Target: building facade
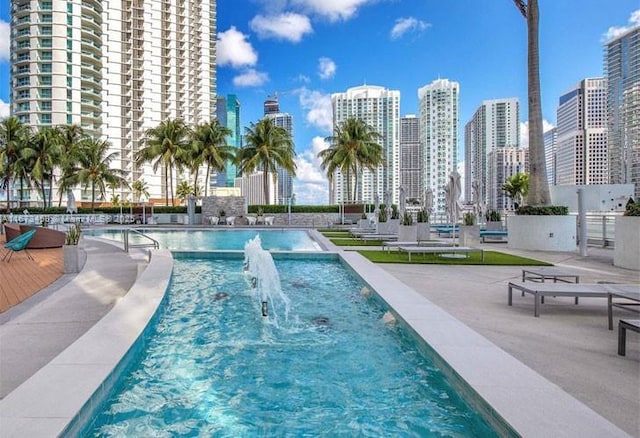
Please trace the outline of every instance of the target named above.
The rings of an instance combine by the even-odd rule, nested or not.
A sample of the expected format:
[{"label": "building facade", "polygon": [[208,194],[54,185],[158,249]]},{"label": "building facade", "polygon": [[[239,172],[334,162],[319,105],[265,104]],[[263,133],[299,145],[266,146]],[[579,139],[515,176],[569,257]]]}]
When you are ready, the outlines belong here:
[{"label": "building facade", "polygon": [[406,190],[406,195],[408,199],[412,198],[421,201],[424,194],[424,190],[422,166],[424,162],[424,150],[421,146],[419,131],[419,119],[414,115],[406,115],[400,119],[400,184],[405,186]]},{"label": "building facade", "polygon": [[445,189],[449,176],[457,167],[458,128],[459,122],[459,83],[445,79],[438,79],[418,90],[419,106],[419,132],[424,158],[422,179],[424,184],[424,189],[431,189],[434,194],[434,214],[445,214]]},{"label": "building facade", "polygon": [[607,184],[609,180],[609,168],[607,116],[607,87],[605,78],[589,78],[581,81],[560,97],[557,112],[555,163],[554,176],[557,185],[566,185]]},{"label": "building facade", "polygon": [[[342,123],[349,118],[356,118],[362,120],[381,135],[381,144],[383,151],[384,164],[379,166],[375,171],[364,169],[358,177],[358,185],[356,189],[356,198],[352,201],[374,203],[376,194],[382,202],[385,192],[390,191],[392,195],[392,203],[398,203],[399,196],[400,174],[399,144],[400,140],[400,91],[392,90],[377,86],[364,85],[348,89],[346,92],[332,94],[331,99],[332,103],[334,127]],[[339,204],[348,199],[346,178],[339,171],[334,175],[330,190],[330,203]],[[352,180],[349,186],[353,189],[355,179],[352,175]]]},{"label": "building facade", "polygon": [[[216,101],[216,116],[219,123],[229,129],[231,133],[226,139],[228,145],[238,150],[242,147],[241,112],[241,105],[239,100],[235,94],[230,94],[225,97],[218,97]],[[237,166],[231,161],[227,161],[224,172],[218,172],[212,175],[210,185],[220,187],[233,187],[237,176]]]},{"label": "building facade", "polygon": [[[470,120],[465,126],[465,183],[464,192],[466,202],[479,201],[492,209],[498,209],[497,205],[492,204],[491,201],[496,199],[496,193],[505,181],[496,180],[490,183],[489,173],[496,175],[495,169],[489,169],[489,153],[497,149],[506,148],[518,148],[520,144],[520,107],[518,98],[508,98],[483,101]],[[479,193],[474,193],[474,187]]]},{"label": "building facade", "polygon": [[545,154],[545,160],[547,172],[547,181],[550,186],[556,185],[556,154],[557,130],[555,127],[550,129],[543,134],[543,139]]},{"label": "building facade", "polygon": [[630,183],[635,185],[635,199],[640,198],[640,24],[624,33],[608,41],[604,45],[605,58],[604,63],[607,86],[608,144],[609,156],[609,181],[613,184],[619,184]]},{"label": "building facade", "polygon": [[514,203],[501,188],[506,180],[516,174],[529,172],[529,165],[528,148],[512,147],[505,147],[503,148],[497,148],[489,152],[488,157],[488,186],[490,189],[488,192],[488,204],[490,209],[501,211],[514,210]]},{"label": "building facade", "polygon": [[[264,117],[273,120],[275,125],[282,128],[293,138],[293,119],[292,115],[280,111],[278,95],[268,96],[264,103]],[[281,205],[287,205],[293,198],[293,178],[290,172],[278,166],[277,170],[278,178],[278,196],[275,203]]]},{"label": "building facade", "polygon": [[[135,156],[142,146],[145,131],[169,119],[181,119],[190,127],[211,120],[215,114],[216,70],[216,0],[101,0],[11,0],[11,114],[35,129],[59,125],[79,125],[88,135],[108,141],[118,158],[110,165],[123,171],[128,182],[145,179],[152,199],[162,200],[168,191],[162,171],[154,172],[151,165],[136,165]],[[121,188],[121,199],[132,199],[129,189]],[[172,181],[175,185],[189,175],[179,175]],[[91,195],[78,192],[83,201]]]}]

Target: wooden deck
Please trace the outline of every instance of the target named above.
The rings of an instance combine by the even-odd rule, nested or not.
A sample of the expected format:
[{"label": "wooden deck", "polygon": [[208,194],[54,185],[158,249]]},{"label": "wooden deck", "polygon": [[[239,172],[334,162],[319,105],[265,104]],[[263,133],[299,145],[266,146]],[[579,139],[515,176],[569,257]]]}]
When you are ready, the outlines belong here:
[{"label": "wooden deck", "polygon": [[[63,275],[63,248],[53,248],[51,249],[32,249],[28,250],[35,261],[29,259],[23,250],[14,254],[10,262],[0,261],[0,313],[1,313],[30,297],[52,283]],[[3,247],[5,242],[5,235],[0,234],[0,245],[1,259],[6,251]]]}]

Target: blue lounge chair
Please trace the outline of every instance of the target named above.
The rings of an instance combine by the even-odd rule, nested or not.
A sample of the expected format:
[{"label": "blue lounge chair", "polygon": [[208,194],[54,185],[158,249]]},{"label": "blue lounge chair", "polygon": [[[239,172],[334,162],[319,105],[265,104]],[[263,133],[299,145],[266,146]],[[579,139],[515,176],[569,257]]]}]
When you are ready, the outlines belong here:
[{"label": "blue lounge chair", "polygon": [[29,253],[26,248],[29,243],[37,231],[35,229],[31,229],[9,241],[3,246],[7,250],[2,260],[9,262],[12,256],[16,252],[22,251],[24,250],[27,255],[29,259],[34,260],[32,256]]}]

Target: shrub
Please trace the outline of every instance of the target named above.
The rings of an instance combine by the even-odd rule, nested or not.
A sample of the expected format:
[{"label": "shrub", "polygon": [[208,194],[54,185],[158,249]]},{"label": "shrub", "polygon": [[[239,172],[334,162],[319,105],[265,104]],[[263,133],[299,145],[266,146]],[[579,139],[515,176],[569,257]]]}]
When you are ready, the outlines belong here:
[{"label": "shrub", "polygon": [[495,210],[489,210],[485,215],[485,217],[487,221],[496,222],[500,222],[501,220],[501,213]]},{"label": "shrub", "polygon": [[65,237],[65,245],[78,245],[81,234],[81,228],[79,223],[75,223],[77,224],[72,225],[68,230]]},{"label": "shrub", "polygon": [[634,202],[632,198],[627,202],[625,211],[624,216],[640,216],[640,202]]},{"label": "shrub", "polygon": [[398,208],[396,205],[392,205],[392,208],[391,219],[399,219],[399,213]]},{"label": "shrub", "polygon": [[413,218],[411,214],[408,212],[406,210],[402,219],[402,225],[409,226],[413,225]]},{"label": "shrub", "polygon": [[420,223],[425,223],[429,222],[429,216],[427,211],[422,209],[418,211],[417,216],[417,222]]},{"label": "shrub", "polygon": [[475,225],[476,219],[475,214],[471,212],[465,212],[463,216],[463,224],[466,226],[471,226]]},{"label": "shrub", "polygon": [[568,206],[520,206],[516,211],[516,215],[568,215]]},{"label": "shrub", "polygon": [[379,223],[383,223],[387,222],[387,216],[386,209],[383,208],[379,211],[378,216],[378,221]]}]

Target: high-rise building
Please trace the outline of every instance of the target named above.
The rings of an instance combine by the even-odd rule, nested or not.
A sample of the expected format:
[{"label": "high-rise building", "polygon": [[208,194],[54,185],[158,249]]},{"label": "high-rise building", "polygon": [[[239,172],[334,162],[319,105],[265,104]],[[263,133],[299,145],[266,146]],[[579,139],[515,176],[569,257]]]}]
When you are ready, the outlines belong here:
[{"label": "high-rise building", "polygon": [[424,154],[424,150],[421,146],[419,132],[419,119],[414,115],[407,115],[400,119],[400,184],[405,186],[407,199],[414,198],[420,201],[424,195],[423,172]]},{"label": "high-rise building", "polygon": [[609,179],[611,184],[631,183],[635,185],[635,199],[640,198],[640,24],[608,41],[604,45],[605,56],[604,63],[607,86],[608,145],[609,155]]},{"label": "high-rise building", "polygon": [[[400,179],[399,165],[400,91],[387,89],[379,86],[365,85],[351,88],[345,92],[332,94],[333,122],[335,127],[349,118],[358,118],[370,126],[381,136],[380,140],[383,151],[384,164],[379,166],[375,171],[364,169],[358,177],[355,201],[374,203],[376,194],[382,202],[385,192],[392,191],[392,202],[398,203]],[[353,190],[355,177],[351,174],[351,183],[347,184],[345,176],[338,171],[334,176],[330,190],[330,203],[341,203],[348,199],[346,192],[348,186]]]},{"label": "high-rise building", "polygon": [[507,179],[519,173],[529,173],[529,165],[528,148],[512,147],[505,147],[503,148],[496,148],[489,152],[487,159],[488,164],[487,166],[488,172],[487,176],[488,186],[492,188],[500,187],[500,189],[493,189],[488,192],[488,204],[491,209],[498,210],[514,210],[514,203],[501,188]]},{"label": "high-rise building", "polygon": [[434,194],[434,213],[441,215],[445,213],[446,200],[444,190],[447,184],[449,176],[457,167],[458,128],[459,122],[459,83],[446,79],[438,79],[418,90],[419,104],[420,141],[424,151],[423,178],[425,190],[431,188]]},{"label": "high-rise building", "polygon": [[582,80],[560,97],[557,112],[556,143],[555,154],[556,158],[555,175],[555,180],[558,185],[608,184],[609,159],[607,145],[607,113],[606,78],[591,78]]},{"label": "high-rise building", "polygon": [[[277,95],[267,97],[264,103],[264,117],[273,120],[275,125],[282,128],[293,138],[293,118],[290,114],[280,112],[279,100]],[[286,205],[292,201],[293,191],[293,178],[290,172],[278,166],[277,168],[278,180],[278,196],[275,203],[281,205]]]},{"label": "high-rise building", "polygon": [[[502,192],[501,187],[504,181],[496,180],[490,184],[489,175],[490,171],[488,157],[490,152],[497,149],[510,147],[515,148],[520,147],[520,113],[519,102],[517,98],[508,98],[483,101],[470,120],[465,126],[465,200],[469,202],[478,200],[492,209],[498,209],[497,205],[490,202],[499,198],[497,192]],[[479,192],[474,194],[474,188]]]},{"label": "high-rise building", "polygon": [[[124,171],[128,183],[145,178],[152,198],[163,199],[168,190],[163,174],[154,172],[151,165],[137,166],[134,157],[141,147],[145,131],[168,119],[181,119],[190,127],[214,118],[216,85],[216,4],[215,0],[91,0],[55,1],[11,0],[11,113],[24,123],[36,128],[60,125],[80,125],[89,135],[107,140],[118,157],[110,165]],[[122,188],[121,198],[126,199],[132,194]],[[90,193],[81,193],[81,200],[89,200]],[[180,178],[174,178],[175,185]]]},{"label": "high-rise building", "polygon": [[[240,114],[241,107],[240,102],[235,94],[230,94],[225,97],[218,97],[216,100],[216,116],[219,123],[229,129],[231,133],[226,139],[227,145],[233,147],[237,150],[242,147],[242,136]],[[221,187],[233,187],[237,174],[237,166],[231,161],[227,161],[224,172],[219,172],[212,176],[211,185]]]},{"label": "high-rise building", "polygon": [[545,154],[545,160],[547,172],[547,179],[549,185],[556,185],[556,170],[555,172],[556,164],[556,150],[557,130],[555,127],[550,129],[543,134],[543,139]]}]

